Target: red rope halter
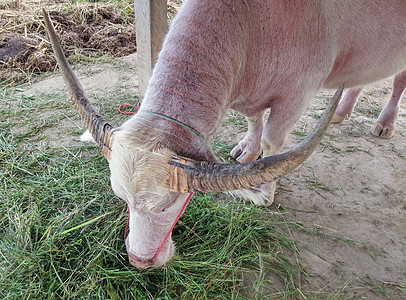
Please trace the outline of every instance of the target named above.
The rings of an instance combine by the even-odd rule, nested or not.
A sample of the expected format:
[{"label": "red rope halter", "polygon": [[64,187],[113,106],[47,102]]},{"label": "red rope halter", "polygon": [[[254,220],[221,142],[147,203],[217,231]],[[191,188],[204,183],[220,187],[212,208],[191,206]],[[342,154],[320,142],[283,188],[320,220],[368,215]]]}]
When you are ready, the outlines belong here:
[{"label": "red rope halter", "polygon": [[[186,207],[190,200],[193,194],[193,192],[190,194],[185,202],[182,207],[179,213],[171,227],[157,251],[151,260],[157,259],[156,258],[162,250],[166,242],[170,236],[175,226],[179,220]],[[125,112],[120,109],[123,107],[130,107],[135,108],[138,110],[140,107],[140,102],[135,106],[136,105],[126,104],[122,104],[118,107],[118,111],[123,114],[132,115],[130,114],[134,114],[137,112]],[[128,227],[129,229],[130,212],[128,204],[127,206],[127,213],[128,213],[126,225],[124,235],[124,241],[126,241],[127,237]]]},{"label": "red rope halter", "polygon": [[[179,220],[193,194],[193,192],[190,194],[185,202],[182,207],[178,215],[164,239],[154,256],[153,256],[151,260],[154,260],[159,254],[163,248],[166,242],[170,236],[175,226]],[[130,213],[129,208],[127,205],[127,210],[128,214],[126,226],[125,228],[124,239],[125,241],[127,238],[127,233],[129,225]]]},{"label": "red rope halter", "polygon": [[135,114],[137,112],[126,112],[121,110],[122,107],[130,107],[138,109],[136,110],[140,109],[140,103],[139,101],[137,105],[126,104],[122,104],[118,107],[118,111],[122,114],[131,115],[131,114]]}]

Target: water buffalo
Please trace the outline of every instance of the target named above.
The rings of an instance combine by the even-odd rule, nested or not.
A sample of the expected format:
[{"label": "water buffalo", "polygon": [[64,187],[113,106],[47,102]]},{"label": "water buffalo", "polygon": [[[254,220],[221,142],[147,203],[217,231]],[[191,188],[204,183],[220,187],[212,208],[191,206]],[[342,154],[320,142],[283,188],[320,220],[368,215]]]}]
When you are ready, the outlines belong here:
[{"label": "water buffalo", "polygon": [[[127,202],[131,214],[129,235],[126,242],[130,263],[138,268],[163,265],[174,253],[174,244],[170,237],[156,256],[157,251],[180,209],[191,191],[226,191],[242,189],[258,204],[272,202],[276,179],[296,167],[311,153],[323,134],[334,111],[334,104],[340,96],[338,92],[317,127],[302,143],[291,149],[280,153],[289,132],[312,98],[322,88],[337,88],[341,83],[350,88],[364,85],[403,71],[406,65],[406,2],[395,0],[380,1],[342,0],[250,0],[186,0],[169,28],[151,78],[140,112],[115,129],[93,110],[78,81],[66,61],[47,17],[45,19],[58,63],[75,104],[96,141],[109,162],[112,187],[116,195]],[[226,165],[218,163],[208,143],[220,125],[228,109],[240,112],[248,118],[248,133],[230,153],[242,164]],[[271,113],[264,124],[264,111],[269,108]],[[256,161],[262,151],[264,157]]]}]

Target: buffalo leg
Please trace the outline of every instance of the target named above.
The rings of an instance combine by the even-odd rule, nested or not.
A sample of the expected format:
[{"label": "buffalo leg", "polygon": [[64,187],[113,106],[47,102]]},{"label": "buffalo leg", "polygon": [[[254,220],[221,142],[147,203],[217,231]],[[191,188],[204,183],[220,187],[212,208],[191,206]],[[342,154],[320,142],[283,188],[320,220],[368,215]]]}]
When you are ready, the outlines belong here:
[{"label": "buffalo leg", "polygon": [[[291,131],[294,125],[301,115],[303,113],[307,99],[303,97],[302,99],[303,103],[297,103],[297,99],[293,100],[287,99],[281,102],[273,102],[270,114],[263,131],[261,141],[261,147],[264,156],[269,156],[281,151],[287,140],[288,135]],[[274,196],[276,188],[276,181],[263,184],[259,187],[261,191],[269,195],[268,202],[264,204],[269,207],[274,201]]]},{"label": "buffalo leg", "polygon": [[401,98],[405,90],[406,86],[406,71],[403,71],[395,76],[393,83],[393,88],[391,96],[389,100],[380,114],[378,118],[375,122],[371,127],[371,133],[382,138],[390,138],[394,135],[395,131],[395,124],[399,113],[400,103]]},{"label": "buffalo leg", "polygon": [[332,119],[331,123],[340,123],[346,118],[350,117],[357,101],[363,89],[362,86],[361,88],[357,88],[349,89],[346,90],[343,96],[343,98],[340,102]]},{"label": "buffalo leg", "polygon": [[253,117],[247,117],[248,125],[248,129],[246,135],[243,140],[240,141],[237,146],[234,147],[230,153],[231,156],[241,163],[246,163],[251,162],[257,159],[261,153],[261,138],[263,127],[263,118],[264,112],[260,112],[260,113]]}]

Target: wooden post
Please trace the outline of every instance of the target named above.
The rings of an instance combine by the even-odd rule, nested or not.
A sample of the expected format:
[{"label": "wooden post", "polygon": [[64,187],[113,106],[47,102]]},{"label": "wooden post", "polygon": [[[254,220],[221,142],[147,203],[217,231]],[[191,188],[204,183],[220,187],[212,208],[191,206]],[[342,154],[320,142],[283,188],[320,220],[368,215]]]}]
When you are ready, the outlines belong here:
[{"label": "wooden post", "polygon": [[138,65],[139,87],[140,99],[142,100],[145,94],[151,74],[152,69],[155,63],[162,44],[163,39],[167,31],[167,0],[135,0],[135,19],[136,33],[137,51]]}]

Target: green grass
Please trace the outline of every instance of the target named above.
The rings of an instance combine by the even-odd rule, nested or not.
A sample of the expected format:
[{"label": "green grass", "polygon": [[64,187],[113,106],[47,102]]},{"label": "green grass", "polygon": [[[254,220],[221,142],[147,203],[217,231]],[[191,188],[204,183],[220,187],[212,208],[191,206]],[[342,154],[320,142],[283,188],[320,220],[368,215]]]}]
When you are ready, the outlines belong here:
[{"label": "green grass", "polygon": [[355,111],[358,112],[363,115],[374,119],[378,118],[379,115],[382,109],[376,101],[370,100],[368,93],[366,93],[366,95],[360,97],[358,105],[355,107]]},{"label": "green grass", "polygon": [[[0,171],[0,298],[5,299],[260,299],[267,297],[285,299],[299,297],[301,278],[306,275],[296,260],[297,252],[295,243],[288,238],[290,226],[279,212],[237,201],[231,201],[226,194],[196,194],[172,234],[177,247],[175,257],[162,268],[137,270],[128,263],[123,238],[126,216],[126,205],[114,195],[110,188],[108,164],[96,147],[78,145],[52,147],[38,144],[38,136],[42,136],[45,129],[58,125],[58,118],[39,118],[33,126],[23,126],[33,118],[30,114],[45,115],[56,108],[50,101],[56,95],[48,95],[17,97],[15,89],[1,89]],[[219,141],[216,152],[220,155],[230,150]]]}]

